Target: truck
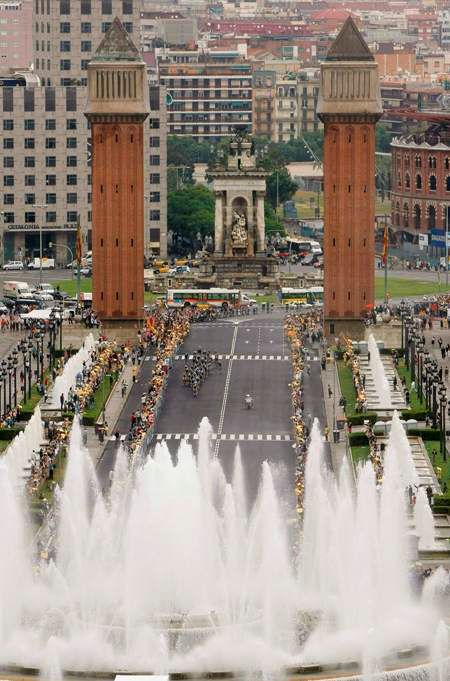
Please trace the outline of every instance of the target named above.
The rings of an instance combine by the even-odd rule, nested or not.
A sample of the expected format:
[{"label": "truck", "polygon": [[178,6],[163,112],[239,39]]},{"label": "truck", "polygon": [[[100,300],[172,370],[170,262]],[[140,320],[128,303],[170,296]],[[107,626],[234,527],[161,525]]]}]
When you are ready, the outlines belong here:
[{"label": "truck", "polygon": [[14,299],[29,297],[31,298],[32,292],[28,284],[29,283],[18,281],[3,281],[3,296],[7,298]]},{"label": "truck", "polygon": [[[53,258],[49,258],[43,257],[42,260],[42,269],[55,269],[55,261]],[[35,257],[28,265],[28,269],[34,270],[41,269],[40,264],[40,257]]]}]

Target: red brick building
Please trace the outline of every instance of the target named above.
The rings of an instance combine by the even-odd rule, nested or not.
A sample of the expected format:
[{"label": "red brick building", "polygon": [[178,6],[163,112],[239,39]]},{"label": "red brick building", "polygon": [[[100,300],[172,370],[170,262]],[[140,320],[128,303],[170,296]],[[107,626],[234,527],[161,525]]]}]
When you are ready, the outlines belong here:
[{"label": "red brick building", "polygon": [[144,156],[143,123],[148,114],[148,87],[144,61],[117,17],[110,27],[88,67],[88,105],[86,114],[91,124],[92,146],[92,246],[94,267],[93,272],[93,308],[100,318],[106,320],[135,320],[143,317],[144,265]]},{"label": "red brick building", "polygon": [[392,144],[392,191],[391,195],[392,215],[392,225],[395,230],[402,233],[402,237],[412,241],[416,240],[418,233],[429,233],[432,229],[445,229],[445,206],[450,204],[450,120],[449,123],[434,124],[424,133],[394,138]]},{"label": "red brick building", "polygon": [[337,335],[342,331],[356,337],[363,334],[362,320],[374,303],[375,130],[375,125],[382,112],[377,64],[352,19],[348,18],[332,46],[321,68],[321,88],[319,98],[318,113],[325,126],[324,149],[324,323],[326,335]]}]

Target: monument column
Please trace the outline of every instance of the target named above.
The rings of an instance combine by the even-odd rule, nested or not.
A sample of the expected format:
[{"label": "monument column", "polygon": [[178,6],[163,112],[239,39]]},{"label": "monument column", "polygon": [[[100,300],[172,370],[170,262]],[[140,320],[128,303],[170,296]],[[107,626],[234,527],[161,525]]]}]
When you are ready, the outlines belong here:
[{"label": "monument column", "polygon": [[257,253],[263,253],[265,249],[265,227],[264,204],[264,192],[257,192],[256,196],[257,208],[257,235]]},{"label": "monument column", "polygon": [[223,191],[216,191],[215,194],[215,253],[222,254],[224,247],[224,226],[223,195]]},{"label": "monument column", "polygon": [[117,17],[111,25],[88,66],[88,104],[85,114],[91,124],[92,146],[92,246],[94,266],[93,275],[93,308],[101,320],[134,321],[143,317],[144,261],[144,122],[148,114],[149,95],[145,64],[135,46]]},{"label": "monument column", "polygon": [[362,338],[364,331],[363,319],[374,304],[374,266],[375,254],[374,233],[375,211],[375,124],[382,114],[382,110],[377,63],[350,16],[331,47],[321,67],[321,83],[317,113],[324,124],[324,329],[326,335],[337,336],[341,332]]},{"label": "monument column", "polygon": [[255,220],[253,206],[249,205],[247,209],[247,256],[254,256],[255,240]]}]

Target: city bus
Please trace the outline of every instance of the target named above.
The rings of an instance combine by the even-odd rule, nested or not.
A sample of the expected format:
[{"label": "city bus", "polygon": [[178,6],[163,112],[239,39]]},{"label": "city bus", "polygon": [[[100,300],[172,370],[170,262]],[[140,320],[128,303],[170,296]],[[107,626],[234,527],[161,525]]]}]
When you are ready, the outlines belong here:
[{"label": "city bus", "polygon": [[323,287],[315,286],[317,287],[305,288],[281,288],[281,302],[284,304],[317,305],[323,303]]},{"label": "city bus", "polygon": [[168,307],[184,307],[188,306],[207,307],[219,307],[224,309],[238,307],[245,305],[251,305],[255,303],[238,289],[213,288],[209,289],[167,289],[166,303]]}]

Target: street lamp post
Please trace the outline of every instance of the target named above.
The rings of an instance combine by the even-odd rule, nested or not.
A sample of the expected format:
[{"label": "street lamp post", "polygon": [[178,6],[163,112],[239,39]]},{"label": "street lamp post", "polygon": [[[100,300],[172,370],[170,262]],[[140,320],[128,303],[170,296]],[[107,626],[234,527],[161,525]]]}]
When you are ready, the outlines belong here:
[{"label": "street lamp post", "polygon": [[27,345],[23,339],[19,346],[19,348],[22,353],[23,357],[23,371],[24,381],[22,389],[23,393],[23,397],[24,401],[26,400],[27,390],[27,363],[26,359],[27,351]]},{"label": "street lamp post", "polygon": [[1,365],[2,370],[3,392],[3,413],[5,416],[7,409],[7,398],[6,389],[7,367],[7,362],[4,360],[2,360]]},{"label": "street lamp post", "polygon": [[14,397],[14,407],[17,407],[17,378],[18,356],[18,351],[16,348],[12,351],[13,359],[13,375]]},{"label": "street lamp post", "polygon": [[32,338],[33,337],[29,336],[27,347],[28,351],[28,399],[31,399],[32,377],[32,357],[33,345]]},{"label": "street lamp post", "polygon": [[[39,246],[40,256],[39,279],[41,285],[42,283],[42,260],[43,256],[42,231],[42,219],[39,223]],[[47,208],[47,204],[35,204],[34,203],[33,208],[38,209],[42,209],[43,211]]]}]

